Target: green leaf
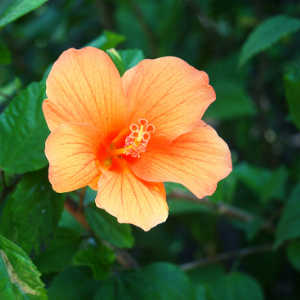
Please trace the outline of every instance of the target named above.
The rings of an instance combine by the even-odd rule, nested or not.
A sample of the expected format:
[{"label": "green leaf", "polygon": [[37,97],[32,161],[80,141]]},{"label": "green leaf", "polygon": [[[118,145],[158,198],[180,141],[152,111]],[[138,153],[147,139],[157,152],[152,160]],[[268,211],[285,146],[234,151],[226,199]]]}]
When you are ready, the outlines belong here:
[{"label": "green leaf", "polygon": [[284,167],[280,167],[271,172],[270,178],[264,183],[264,187],[261,192],[261,196],[263,204],[264,203],[266,203],[270,198],[283,199],[285,198],[285,186],[289,175],[289,171]]},{"label": "green leaf", "polygon": [[246,225],[245,230],[246,237],[249,242],[253,241],[253,240],[256,236],[260,230],[262,225],[263,225],[263,221],[262,219],[258,217],[254,217],[254,218],[245,224]]},{"label": "green leaf", "polygon": [[224,276],[211,288],[211,292],[215,300],[263,300],[264,298],[263,292],[261,287],[257,281],[252,277],[246,274],[238,272],[233,272]]},{"label": "green leaf", "polygon": [[87,231],[80,222],[73,217],[67,210],[63,210],[61,219],[59,223],[59,227],[62,227],[71,229],[81,234],[86,234],[87,232]]},{"label": "green leaf", "polygon": [[214,118],[221,120],[227,120],[238,117],[245,116],[250,116],[255,115],[256,111],[254,106],[249,98],[245,92],[244,87],[238,83],[230,80],[224,80],[219,82],[213,83],[212,81],[212,85],[216,92],[217,96],[216,101],[211,104],[205,113],[205,117],[209,117]]},{"label": "green leaf", "polygon": [[122,59],[124,63],[126,70],[127,70],[135,66],[141,61],[145,58],[142,50],[138,49],[129,49],[125,50],[119,50],[118,52]]},{"label": "green leaf", "polygon": [[194,213],[207,212],[211,210],[207,207],[207,206],[200,203],[193,202],[187,201],[183,198],[181,199],[177,199],[170,197],[168,197],[169,214],[172,215],[179,215],[191,213],[194,214]]},{"label": "green leaf", "polygon": [[1,86],[0,88],[0,105],[6,102],[7,102],[11,101],[4,96],[2,95],[1,94],[2,93],[11,97],[20,92],[20,91],[22,84],[19,78],[16,77],[14,80],[12,80],[5,85]]},{"label": "green leaf", "polygon": [[269,251],[271,252],[259,253],[243,258],[243,264],[249,273],[253,276],[259,281],[262,286],[268,286],[274,282],[282,272],[282,268],[284,261],[281,251]]},{"label": "green leaf", "polygon": [[92,270],[94,278],[100,280],[106,279],[110,272],[110,267],[115,260],[115,256],[112,250],[107,247],[103,244],[97,247],[90,247],[77,253],[74,258],[74,262],[79,265],[89,266]]},{"label": "green leaf", "polygon": [[9,232],[6,231],[1,228],[1,233],[7,237],[12,239],[29,254],[33,250],[38,253],[41,247],[48,245],[54,234],[57,226],[60,219],[64,201],[64,195],[55,193],[52,188],[48,180],[48,171],[44,169],[36,172],[25,174],[12,195],[13,201],[9,201],[10,211],[7,211],[10,221],[13,220],[14,229]]},{"label": "green leaf", "polygon": [[230,120],[233,118],[256,115],[256,109],[245,90],[242,76],[237,71],[237,55],[232,55],[220,60],[216,60],[205,67],[205,70],[209,76],[211,84],[215,90],[217,96],[216,100],[210,105],[205,113],[205,117],[218,119],[219,120]]},{"label": "green leaf", "polygon": [[300,272],[300,240],[298,240],[290,243],[287,248],[286,253],[287,258],[291,265],[299,272]]},{"label": "green leaf", "polygon": [[7,238],[8,238],[13,241],[15,241],[17,234],[16,225],[13,219],[12,211],[12,207],[14,200],[11,193],[7,198],[5,202],[4,208],[2,212],[1,218],[0,229],[0,234]]},{"label": "green leaf", "polygon": [[298,129],[299,131],[300,129],[300,78],[295,79],[293,75],[294,74],[286,74],[284,77],[284,83],[286,99],[288,104],[290,114],[294,123]]},{"label": "green leaf", "polygon": [[189,277],[194,284],[196,285],[200,284],[203,285],[210,285],[214,284],[221,278],[225,275],[225,267],[220,264],[214,264],[210,265],[207,265],[197,268],[189,270],[186,272]]},{"label": "green leaf", "polygon": [[101,49],[104,51],[105,51],[111,48],[114,48],[121,43],[126,40],[126,37],[123,35],[117,34],[113,32],[105,30],[100,36],[85,46],[89,46]]},{"label": "green leaf", "polygon": [[121,57],[118,52],[113,47],[112,49],[106,50],[106,52],[110,57],[115,65],[119,72],[120,76],[124,76],[123,75],[125,72],[126,71],[124,63]]},{"label": "green leaf", "polygon": [[95,199],[97,195],[97,191],[96,191],[92,189],[88,186],[87,186],[85,191],[84,198],[84,203],[86,204],[95,203]]},{"label": "green leaf", "polygon": [[266,203],[272,198],[283,200],[285,197],[285,187],[289,174],[288,170],[284,167],[281,166],[273,171],[253,165],[246,163],[241,163],[238,165],[236,165],[232,173],[236,178],[237,180],[242,182],[248,187],[252,190],[256,192],[261,199],[261,203]]},{"label": "green leaf", "polygon": [[109,56],[110,56],[122,77],[125,72],[125,71],[135,66],[141,61],[144,59],[144,55],[142,51],[138,49],[134,49],[122,50],[117,51],[113,48],[106,51]]},{"label": "green leaf", "polygon": [[233,172],[227,176],[227,177],[223,179],[218,183],[216,191],[210,196],[208,196],[209,200],[215,203],[222,202],[232,202],[234,198],[237,185],[237,181],[236,177]]},{"label": "green leaf", "polygon": [[258,193],[261,193],[264,188],[264,184],[268,181],[271,175],[270,171],[266,169],[252,165],[248,163],[241,163],[234,167],[233,172],[236,176],[238,180],[242,182],[247,186],[254,191]]},{"label": "green leaf", "polygon": [[54,238],[47,249],[38,255],[33,260],[39,271],[43,272],[41,273],[58,272],[64,268],[71,262],[74,255],[78,250],[79,246],[81,242],[81,237],[78,232],[67,228],[58,228],[57,232]]},{"label": "green leaf", "polygon": [[0,64],[10,64],[11,62],[11,54],[8,48],[4,42],[0,39]]},{"label": "green leaf", "polygon": [[299,202],[300,194],[300,183],[293,190],[291,196],[286,204],[281,217],[279,221],[278,226],[276,232],[275,248],[281,245],[285,241],[289,239],[294,239],[300,237],[300,200]]},{"label": "green leaf", "polygon": [[239,60],[239,67],[241,67],[251,58],[258,53],[267,49],[271,47],[275,43],[285,36],[300,29],[300,20],[298,19],[283,15],[279,15],[270,18],[266,20],[257,26],[249,36],[243,46],[241,52]]},{"label": "green leaf", "polygon": [[196,288],[196,300],[207,300],[211,299],[207,294],[207,288],[205,286],[197,285]]},{"label": "green leaf", "polygon": [[[189,279],[186,274],[181,271],[178,267],[174,265],[169,263],[165,263],[164,262],[152,264],[147,266],[142,269],[142,274],[160,290],[159,293],[162,299],[183,299],[185,300],[194,299],[194,295],[192,286]],[[158,298],[151,298],[154,299],[160,299]]]},{"label": "green leaf", "polygon": [[0,165],[5,171],[13,173],[22,173],[37,170],[47,165],[47,160],[44,153],[44,149],[45,141],[49,133],[42,110],[42,101],[46,98],[45,91],[45,83],[43,82],[31,84],[17,96],[13,100],[0,116]]},{"label": "green leaf", "polygon": [[24,251],[7,239],[0,235],[0,283],[1,299],[10,300],[18,299],[19,300],[43,300],[47,299],[46,293],[43,282],[40,279],[40,273],[36,269],[36,268]]},{"label": "green leaf", "polygon": [[122,273],[117,277],[113,277],[109,279],[100,287],[93,300],[117,300],[121,299],[132,300],[149,300],[153,299],[158,300],[194,300],[194,290],[187,276],[176,266],[169,263],[156,263],[146,267],[141,270],[130,271]]},{"label": "green leaf", "polygon": [[97,235],[102,239],[118,247],[123,248],[131,248],[134,243],[134,239],[131,233],[131,227],[127,224],[122,224],[118,223],[117,219],[101,209],[96,207],[95,204],[91,204],[86,207],[85,212],[86,217],[87,221],[91,228],[95,233]]},{"label": "green leaf", "polygon": [[49,295],[48,293],[49,300],[81,300],[86,299],[88,300],[93,299],[94,294],[99,287],[100,282],[93,279],[90,269],[85,267],[70,267],[62,272],[57,276],[54,279],[51,283],[49,289]]},{"label": "green leaf", "polygon": [[15,20],[40,6],[48,0],[7,0],[2,2],[0,5],[0,27],[2,27]]},{"label": "green leaf", "polygon": [[169,196],[174,192],[176,192],[177,189],[179,192],[191,194],[191,193],[187,188],[182,185],[178,183],[170,182],[164,182],[164,186],[166,191],[166,195]]}]

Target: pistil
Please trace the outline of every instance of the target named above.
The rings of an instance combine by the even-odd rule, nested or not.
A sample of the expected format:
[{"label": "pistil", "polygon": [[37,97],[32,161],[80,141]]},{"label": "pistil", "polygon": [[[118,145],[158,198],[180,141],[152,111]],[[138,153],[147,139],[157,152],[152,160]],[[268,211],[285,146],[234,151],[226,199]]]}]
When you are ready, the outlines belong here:
[{"label": "pistil", "polygon": [[155,127],[151,124],[148,124],[148,121],[144,119],[139,119],[138,122],[139,125],[133,123],[130,127],[131,131],[130,135],[126,137],[125,142],[125,146],[124,146],[126,155],[132,155],[130,156],[135,157],[139,158],[141,153],[145,152],[146,150],[147,145],[150,139],[150,133],[152,133],[155,131]]},{"label": "pistil", "polygon": [[126,137],[125,142],[124,148],[117,149],[113,149],[109,151],[109,155],[112,156],[116,156],[124,154],[139,158],[141,153],[145,152],[146,150],[147,145],[150,139],[150,133],[152,133],[155,131],[155,127],[151,124],[148,124],[148,121],[144,119],[139,119],[138,122],[139,125],[133,123],[130,127],[131,133],[130,135]]}]

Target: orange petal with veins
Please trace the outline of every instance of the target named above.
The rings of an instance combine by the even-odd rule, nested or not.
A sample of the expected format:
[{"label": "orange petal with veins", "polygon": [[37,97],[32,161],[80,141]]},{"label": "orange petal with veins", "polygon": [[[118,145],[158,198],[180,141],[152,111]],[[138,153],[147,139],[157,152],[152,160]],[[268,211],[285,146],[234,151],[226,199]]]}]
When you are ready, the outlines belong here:
[{"label": "orange petal with veins", "polygon": [[102,174],[102,173],[99,169],[99,174],[93,181],[89,183],[89,187],[96,191],[98,190],[98,183],[100,178]]},{"label": "orange petal with veins", "polygon": [[166,146],[177,137],[192,130],[198,123],[207,108],[215,99],[215,93],[213,89],[209,84],[209,79],[205,72],[197,70],[179,58],[171,57],[165,57],[152,60],[144,60],[136,66],[125,73],[122,78],[122,82],[129,102],[131,114],[129,124],[136,123],[140,119],[146,119],[155,126],[155,132],[151,137],[147,149]]},{"label": "orange petal with veins", "polygon": [[51,183],[54,190],[59,193],[72,191],[93,183],[99,176],[99,172],[95,162],[99,157],[99,153],[101,153],[102,136],[100,131],[94,125],[84,124],[70,123],[68,124],[63,124],[51,133],[46,141],[45,153],[49,162],[49,180]]},{"label": "orange petal with veins", "polygon": [[46,99],[45,99],[42,106],[43,112],[48,126],[51,131],[55,130],[59,125],[66,123],[66,121],[65,120],[70,116],[64,116],[63,113],[62,114],[58,108],[57,110],[55,106],[50,100]]},{"label": "orange petal with veins", "polygon": [[63,123],[85,123],[94,125],[100,129],[104,137],[110,138],[115,136],[126,126],[128,118],[128,101],[125,96],[120,76],[114,64],[106,53],[96,48],[88,47],[80,50],[70,49],[64,52],[54,64],[46,82],[47,86],[46,92],[49,99],[44,102],[43,108],[46,120],[51,131]]},{"label": "orange petal with veins", "polygon": [[103,208],[109,213],[117,218],[119,223],[129,223],[140,227],[145,231],[147,231],[158,224],[163,222],[167,219],[168,213],[168,207],[166,201],[166,195],[163,183],[147,182],[138,178],[127,168],[122,171],[107,171],[100,177],[98,189],[98,193],[96,199],[96,204],[99,208]]},{"label": "orange petal with veins", "polygon": [[213,128],[201,121],[200,125],[190,132],[183,135],[175,139],[171,144],[164,148],[158,148],[154,150],[143,153],[140,159],[129,158],[128,160],[134,173],[139,177],[148,181],[155,181],[174,182],[181,183],[199,198],[202,198],[207,195],[211,195],[215,190],[219,181],[227,176],[232,171],[232,165],[230,152],[227,145],[218,135]]}]

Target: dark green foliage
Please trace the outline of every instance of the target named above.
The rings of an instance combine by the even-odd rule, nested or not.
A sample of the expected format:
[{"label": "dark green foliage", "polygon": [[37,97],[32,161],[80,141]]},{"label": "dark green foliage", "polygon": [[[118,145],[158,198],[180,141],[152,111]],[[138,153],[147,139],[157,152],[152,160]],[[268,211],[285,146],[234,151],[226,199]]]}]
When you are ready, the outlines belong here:
[{"label": "dark green foliage", "polygon": [[126,71],[127,70],[135,66],[141,61],[145,58],[143,53],[141,50],[137,49],[129,49],[125,50],[119,50],[118,52],[124,63]]},{"label": "dark green foliage", "polygon": [[131,227],[127,224],[122,224],[118,223],[116,218],[110,215],[102,209],[98,209],[94,204],[91,204],[86,207],[85,212],[87,220],[90,226],[95,232],[99,237],[118,247],[124,248],[131,248],[134,243],[134,239],[131,233]]},{"label": "dark green foliage", "polygon": [[278,228],[276,234],[276,241],[275,246],[277,247],[285,241],[289,239],[294,239],[300,237],[300,200],[299,202],[300,196],[300,185],[297,185],[294,189],[286,205],[281,217],[279,221]]},{"label": "dark green foliage", "polygon": [[105,52],[110,56],[110,57],[112,61],[113,61],[119,72],[120,76],[121,76],[125,73],[126,69],[123,61],[118,52],[114,49],[110,49]]},{"label": "dark green foliage", "polygon": [[243,78],[237,69],[237,55],[231,55],[231,56],[218,60],[212,62],[206,66],[205,70],[209,75],[210,79],[210,83],[215,89],[217,97],[216,101],[212,103],[205,114],[205,117],[211,117],[220,120],[226,120],[239,117],[256,115],[257,111],[249,96],[246,92]]},{"label": "dark green foliage", "polygon": [[35,9],[44,3],[49,0],[6,0],[8,1],[3,1],[0,5],[0,27],[2,27],[11,22],[31,11]]},{"label": "dark green foliage", "polygon": [[0,40],[0,65],[3,64],[7,64],[11,63],[11,54],[8,48],[5,43],[2,43],[4,42]]},{"label": "dark green foliage", "polygon": [[261,288],[256,280],[250,276],[242,273],[237,272],[233,272],[224,276],[215,284],[211,290],[211,293],[215,299],[222,300],[249,300],[254,299],[261,300],[265,299]]},{"label": "dark green foliage", "polygon": [[[300,81],[299,77],[298,79],[295,78],[295,74],[286,74],[284,77],[284,84],[285,88],[286,98],[291,116],[296,127],[300,130]],[[299,70],[296,71],[299,72]]]},{"label": "dark green foliage", "polygon": [[[299,1],[178,0],[63,0],[59,1],[33,0],[0,0],[0,300],[253,300],[300,300],[300,153],[300,20]],[[208,74],[210,84],[216,92],[216,101],[209,106],[203,118],[228,144],[232,154],[233,172],[219,183],[214,194],[199,200],[185,187],[177,183],[165,182],[169,214],[168,220],[147,232],[128,224],[119,224],[117,219],[95,205],[96,191],[88,188],[61,194],[54,192],[48,178],[48,162],[44,153],[45,142],[50,132],[46,124],[41,105],[46,97],[46,80],[53,65],[62,52],[72,47],[78,49],[88,46],[104,50],[110,56],[121,76],[144,59],[157,59],[164,56],[176,56]]]},{"label": "dark green foliage", "polygon": [[109,275],[111,266],[115,260],[115,256],[112,250],[111,250],[103,244],[97,247],[90,247],[79,252],[78,252],[74,258],[74,262],[78,265],[82,265],[91,267],[93,274],[94,279],[103,280]]},{"label": "dark green foliage", "polygon": [[49,288],[49,300],[72,300],[93,299],[93,295],[99,287],[99,282],[92,278],[91,271],[86,267],[71,267],[66,269],[57,276],[53,280]]},{"label": "dark green foliage", "polygon": [[244,273],[238,272],[232,272],[229,274],[225,274],[223,269],[222,269],[217,265],[207,267],[203,267],[201,271],[199,271],[200,275],[197,276],[197,271],[190,274],[193,279],[197,285],[196,292],[196,300],[244,300],[257,299],[261,300],[265,299],[263,292],[258,282],[252,277]]},{"label": "dark green foliage", "polygon": [[248,38],[243,47],[241,52],[240,61],[240,66],[244,65],[248,60],[256,54],[267,49],[271,47],[282,38],[287,35],[300,29],[300,19],[292,18],[288,16],[281,15],[270,18],[258,26],[251,34]]},{"label": "dark green foliage", "polygon": [[110,48],[114,48],[126,40],[126,37],[125,36],[108,31],[104,31],[99,37],[95,39],[91,42],[86,45],[87,46],[98,48],[104,50],[104,51],[110,49]]},{"label": "dark green foliage", "polygon": [[173,300],[195,300],[193,289],[186,275],[176,267],[174,265],[165,263],[157,263],[146,267],[141,270],[127,272],[118,277],[113,277],[107,280],[97,292],[93,300],[113,300],[117,299],[140,300],[149,300],[153,299],[162,300],[166,299]]},{"label": "dark green foliage", "polygon": [[298,271],[300,271],[300,241],[298,240],[295,241],[290,243],[287,248],[287,254],[286,252],[287,258],[293,267]]},{"label": "dark green foliage", "polygon": [[34,262],[38,269],[43,273],[56,272],[61,271],[65,267],[71,262],[74,255],[78,250],[81,242],[81,237],[78,232],[67,228],[59,227],[54,238],[46,249],[34,258]]},{"label": "dark green foliage", "polygon": [[109,55],[116,66],[121,76],[125,73],[125,71],[133,67],[139,63],[140,61],[144,59],[144,56],[142,51],[138,49],[134,49],[124,50],[118,51],[114,49],[110,49],[106,51],[108,55]]},{"label": "dark green foliage", "polygon": [[47,246],[54,235],[57,226],[60,219],[64,201],[64,195],[55,193],[52,189],[47,177],[47,169],[31,173],[25,174],[16,189],[8,200],[5,207],[4,213],[2,214],[0,231],[4,236],[13,240],[29,254],[33,250],[38,253],[41,248]]}]

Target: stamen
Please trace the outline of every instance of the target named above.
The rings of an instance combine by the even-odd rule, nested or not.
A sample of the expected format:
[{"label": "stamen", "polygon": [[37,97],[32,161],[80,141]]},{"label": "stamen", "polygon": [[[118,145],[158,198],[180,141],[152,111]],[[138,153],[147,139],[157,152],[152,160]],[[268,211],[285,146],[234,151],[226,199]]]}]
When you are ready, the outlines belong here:
[{"label": "stamen", "polygon": [[147,145],[150,139],[150,133],[154,133],[155,129],[154,125],[147,123],[149,122],[145,119],[139,119],[138,122],[139,126],[133,123],[130,127],[131,131],[132,131],[130,135],[126,137],[125,142],[124,150],[124,154],[139,158],[141,153],[145,152],[146,150]]}]

